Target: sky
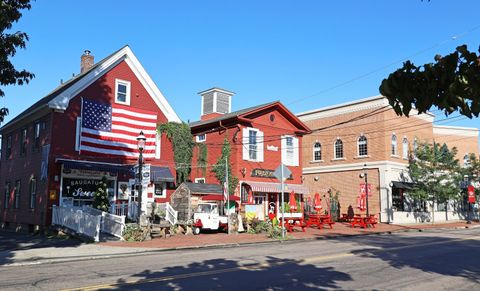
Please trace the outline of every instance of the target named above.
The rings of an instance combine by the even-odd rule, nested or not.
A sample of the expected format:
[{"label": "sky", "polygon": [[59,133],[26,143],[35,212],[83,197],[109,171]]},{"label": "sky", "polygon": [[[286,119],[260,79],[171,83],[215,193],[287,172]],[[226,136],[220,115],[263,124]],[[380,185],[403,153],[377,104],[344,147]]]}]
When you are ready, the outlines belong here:
[{"label": "sky", "polygon": [[[295,113],[378,95],[381,81],[408,59],[418,65],[433,61],[436,54],[444,55],[454,51],[457,46],[467,44],[470,50],[478,51],[480,43],[480,1],[457,0],[349,1],[345,0],[327,1],[249,1],[132,1],[84,1],[38,0],[32,3],[32,9],[24,12],[23,17],[14,25],[13,30],[25,31],[30,37],[25,50],[19,50],[12,60],[17,69],[27,69],[37,76],[28,85],[3,87],[7,96],[0,98],[0,107],[9,107],[10,115],[6,117],[4,124],[54,89],[80,70],[80,57],[84,50],[89,49],[98,61],[128,44],[181,119],[185,121],[194,121],[200,118],[200,91],[216,86],[235,92],[232,102],[232,111],[272,101],[279,100]],[[437,113],[437,125],[480,127],[480,119],[457,118],[446,119],[442,113]]]}]

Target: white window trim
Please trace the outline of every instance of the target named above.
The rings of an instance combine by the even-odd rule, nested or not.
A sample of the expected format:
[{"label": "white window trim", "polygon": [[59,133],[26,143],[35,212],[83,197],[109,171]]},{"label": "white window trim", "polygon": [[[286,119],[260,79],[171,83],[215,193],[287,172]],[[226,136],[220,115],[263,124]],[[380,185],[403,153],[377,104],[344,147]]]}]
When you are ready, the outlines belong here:
[{"label": "white window trim", "polygon": [[203,177],[199,178],[196,178],[194,179],[195,183],[200,183],[198,182],[203,181],[203,183],[206,183],[206,179]]},{"label": "white window trim", "polygon": [[[166,188],[167,188],[166,185],[167,185],[166,182],[157,182],[159,183],[154,183],[153,185],[154,189],[153,190],[154,196],[153,194],[154,198],[165,198],[167,197]],[[162,186],[162,193],[161,195],[157,195],[156,192],[156,188],[155,190],[157,184],[161,184]]]},{"label": "white window trim", "polygon": [[[368,157],[368,138],[364,135],[363,134],[359,136],[357,140],[357,158],[359,158]],[[360,154],[360,140],[363,136],[366,139],[365,142],[367,153],[367,154],[363,155]]]},{"label": "white window trim", "polygon": [[160,135],[157,131],[155,141],[155,159],[160,159],[161,157],[161,133]]},{"label": "white window trim", "polygon": [[[263,143],[263,132],[256,128],[248,127],[244,129],[246,129],[248,134],[245,138],[247,142],[242,145],[247,148],[246,149],[247,152],[248,156],[249,157],[245,160],[256,162],[263,162],[263,158],[264,154],[263,152],[264,148]],[[249,155],[250,147],[249,132],[254,130],[257,134],[256,135],[256,159],[250,159]]]},{"label": "white window trim", "polygon": [[[312,148],[312,162],[318,162],[322,161],[322,146],[320,142],[319,141],[315,141]],[[321,146],[319,148],[320,156],[320,160],[317,160],[315,159],[316,147],[315,147],[317,143]]]},{"label": "white window trim", "polygon": [[[204,134],[200,134],[196,136],[196,142],[205,142],[207,138],[207,136],[204,132]],[[204,139],[200,139],[200,136],[204,136]]]},{"label": "white window trim", "polygon": [[[398,139],[395,133],[394,132],[391,136],[391,143],[390,150],[391,156],[396,157],[398,157]],[[395,143],[393,143],[394,138],[395,136]],[[396,150],[392,151],[393,147]]]},{"label": "white window trim", "polygon": [[404,137],[402,141],[402,158],[404,159],[408,159],[408,155],[409,143],[407,137]]},{"label": "white window trim", "polygon": [[[342,139],[338,138],[337,137],[334,141],[333,152],[333,158],[334,156],[333,160],[342,160],[346,159],[345,157],[344,144]],[[337,157],[336,154],[336,144],[339,139],[342,143],[342,157]]]},{"label": "white window trim", "polygon": [[[283,135],[282,138],[281,144],[282,150],[281,148],[282,159],[281,159],[284,164],[288,166],[299,166],[299,155],[300,157],[299,148],[299,139],[297,136],[293,135]],[[293,153],[292,160],[288,160],[287,157],[287,138],[290,138],[288,137],[292,138],[292,145]]]},{"label": "white window trim", "polygon": [[[115,103],[120,104],[126,105],[130,105],[130,95],[131,83],[128,81],[119,79],[115,79]],[[118,95],[118,85],[121,84],[126,86],[126,101],[124,102],[120,101],[117,99]]]}]

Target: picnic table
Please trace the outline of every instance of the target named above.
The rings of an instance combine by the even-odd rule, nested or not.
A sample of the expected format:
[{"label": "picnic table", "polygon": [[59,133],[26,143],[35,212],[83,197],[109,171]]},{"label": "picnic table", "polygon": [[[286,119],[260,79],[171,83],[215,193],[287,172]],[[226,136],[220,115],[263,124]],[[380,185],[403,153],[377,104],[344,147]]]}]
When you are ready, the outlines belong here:
[{"label": "picnic table", "polygon": [[309,227],[313,225],[316,225],[318,229],[322,229],[324,225],[328,225],[331,229],[333,229],[332,225],[336,222],[334,222],[331,220],[331,216],[329,215],[313,214],[309,214],[306,223],[307,226]]},{"label": "picnic table", "polygon": [[[303,217],[288,217],[290,218],[285,218],[284,222],[285,228],[287,231],[288,232],[293,232],[295,227],[301,227],[303,233],[304,231],[305,233],[305,228],[307,225],[305,222]],[[280,227],[282,225],[282,221],[280,219],[279,223]]]},{"label": "picnic table", "polygon": [[353,216],[351,222],[351,227],[353,228],[357,225],[358,225],[362,228],[366,228],[370,226],[373,228],[375,228],[376,223],[377,225],[377,220],[375,216],[376,215],[363,216],[359,214],[357,214]]}]

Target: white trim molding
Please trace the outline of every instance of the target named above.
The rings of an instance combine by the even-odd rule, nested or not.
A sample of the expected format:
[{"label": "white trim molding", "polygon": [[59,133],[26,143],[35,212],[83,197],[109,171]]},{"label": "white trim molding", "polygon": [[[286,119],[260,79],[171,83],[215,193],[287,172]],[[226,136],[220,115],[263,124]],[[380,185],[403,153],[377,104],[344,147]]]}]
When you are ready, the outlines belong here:
[{"label": "white trim molding", "polygon": [[439,135],[452,135],[470,137],[478,137],[479,133],[479,129],[475,128],[466,127],[446,126],[435,126],[437,125],[433,126],[433,133]]}]

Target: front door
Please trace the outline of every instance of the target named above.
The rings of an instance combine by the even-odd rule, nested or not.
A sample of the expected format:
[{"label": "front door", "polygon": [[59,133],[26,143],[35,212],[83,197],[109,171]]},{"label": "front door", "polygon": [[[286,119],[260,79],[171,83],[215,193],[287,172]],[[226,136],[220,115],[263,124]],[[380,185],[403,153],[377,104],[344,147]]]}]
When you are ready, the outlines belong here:
[{"label": "front door", "polygon": [[276,217],[277,211],[277,194],[273,193],[269,193],[268,196],[268,215],[270,219],[273,219],[273,217]]}]

